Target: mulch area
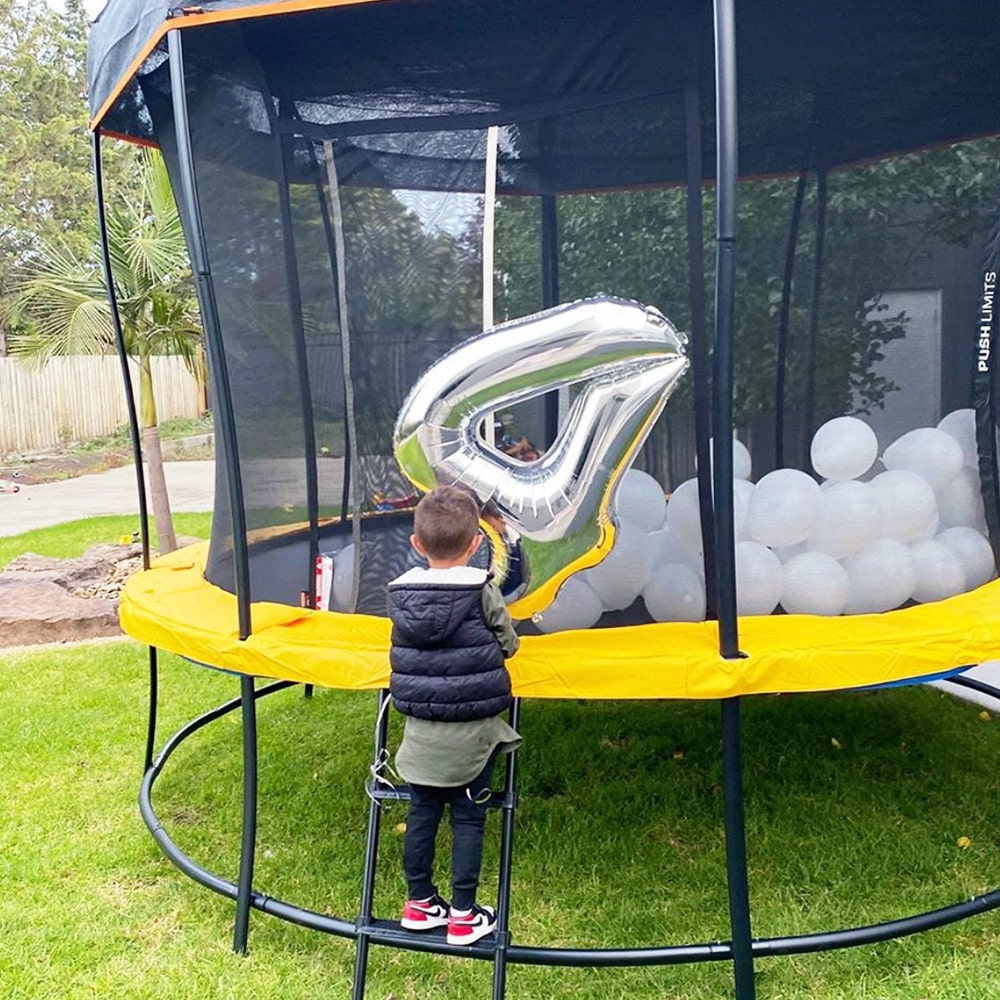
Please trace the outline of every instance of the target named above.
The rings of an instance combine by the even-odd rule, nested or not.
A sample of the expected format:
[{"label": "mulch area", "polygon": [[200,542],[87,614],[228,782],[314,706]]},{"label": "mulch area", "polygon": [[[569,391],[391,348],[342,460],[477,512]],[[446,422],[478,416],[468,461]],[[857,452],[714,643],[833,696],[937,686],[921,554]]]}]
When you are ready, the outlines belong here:
[{"label": "mulch area", "polygon": [[131,452],[109,450],[90,453],[61,453],[6,459],[0,459],[0,480],[9,485],[33,485],[64,480],[89,473],[100,472],[132,463]]}]

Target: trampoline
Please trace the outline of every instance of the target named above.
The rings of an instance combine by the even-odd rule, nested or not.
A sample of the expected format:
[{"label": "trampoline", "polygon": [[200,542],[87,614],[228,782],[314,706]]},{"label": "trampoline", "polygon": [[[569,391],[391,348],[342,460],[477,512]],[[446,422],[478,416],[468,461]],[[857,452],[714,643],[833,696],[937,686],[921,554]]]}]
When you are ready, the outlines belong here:
[{"label": "trampoline", "polygon": [[[404,934],[372,913],[380,795],[372,801],[360,916],[351,923],[269,898],[253,886],[256,809],[256,700],[292,683],[384,691],[388,676],[385,586],[411,559],[406,543],[415,496],[437,481],[464,481],[520,530],[509,600],[524,640],[510,667],[518,704],[533,698],[716,698],[721,700],[731,941],[706,945],[574,950],[520,947],[509,931],[516,760],[496,801],[503,815],[499,934],[468,953],[494,962],[494,998],[505,996],[507,961],[583,965],[731,961],[736,1000],[751,1000],[755,957],[843,947],[910,933],[1000,905],[1000,890],[934,912],[871,927],[770,941],[753,936],[741,787],[740,698],[759,694],[867,688],[949,677],[1000,652],[996,560],[1000,538],[993,332],[998,251],[996,194],[1000,28],[987,2],[912,1],[876,10],[855,0],[831,10],[727,0],[574,4],[572,17],[551,0],[293,0],[259,3],[225,0],[175,9],[155,0],[111,0],[92,28],[88,58],[97,179],[102,135],[160,147],[179,201],[205,326],[218,460],[212,540],[150,562],[124,589],[121,616],[125,631],[150,645],[151,695],[142,813],[165,853],[196,880],[237,901],[235,949],[246,950],[251,908],[358,941],[355,996],[363,997],[369,944],[449,952],[441,941]],[[238,883],[215,876],[180,852],[154,814],[151,787],[176,746],[194,731],[235,709],[242,713],[245,769],[243,839]],[[241,696],[183,728],[155,757],[157,648],[239,675]],[[605,310],[662,320],[664,343],[600,339],[594,318],[575,342],[551,327]],[[490,427],[531,442],[530,462],[503,455]],[[460,357],[496,350],[460,377],[481,382],[451,399]],[[409,424],[424,385],[443,370],[433,401]],[[427,441],[419,435],[444,411],[465,422],[441,425]],[[505,538],[492,536],[486,559],[503,555]]]}]

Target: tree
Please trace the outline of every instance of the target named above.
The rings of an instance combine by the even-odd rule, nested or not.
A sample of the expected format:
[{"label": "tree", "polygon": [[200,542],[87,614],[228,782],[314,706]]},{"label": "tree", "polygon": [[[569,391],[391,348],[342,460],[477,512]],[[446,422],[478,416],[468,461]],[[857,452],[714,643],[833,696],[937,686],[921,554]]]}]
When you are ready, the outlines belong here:
[{"label": "tree", "polygon": [[[177,548],[164,474],[150,358],[157,354],[181,354],[194,371],[199,355],[201,333],[182,228],[161,156],[146,151],[140,154],[141,186],[137,195],[118,200],[109,211],[107,225],[112,268],[127,353],[138,364],[139,373],[140,417],[144,455],[148,466],[153,513],[161,553]],[[115,350],[115,339],[98,244],[83,258],[64,242],[45,245],[16,294],[13,314],[18,327],[12,337],[11,354],[40,364],[53,355],[103,354]]]},{"label": "tree", "polygon": [[[62,15],[46,5],[23,0],[0,0],[0,165],[0,317],[9,301],[22,269],[36,259],[44,245],[62,241],[75,255],[86,256],[92,238],[95,210],[91,141],[87,131],[86,68],[87,15],[81,0],[67,0]],[[105,144],[105,175],[109,188],[137,186],[135,156],[121,144]],[[0,318],[0,355],[5,353],[6,326]]]},{"label": "tree", "polygon": [[[984,139],[891,158],[831,173],[828,177],[824,259],[815,349],[810,343],[814,251],[816,244],[816,181],[812,175],[804,203],[792,288],[785,410],[800,415],[813,406],[814,426],[831,416],[880,408],[895,386],[879,369],[885,344],[906,334],[906,319],[876,308],[881,294],[903,280],[936,242],[969,248],[987,232],[993,208],[998,140]],[[563,302],[604,291],[656,305],[683,330],[689,325],[684,192],[683,188],[559,195],[559,288]],[[779,318],[785,258],[796,177],[740,181],[738,196],[737,292],[734,358],[734,422],[745,434],[774,420]],[[541,308],[538,198],[500,198],[497,213],[497,317],[520,317]],[[714,214],[714,187],[704,189],[706,302],[711,310],[715,249],[710,237]],[[690,398],[692,379],[683,380],[660,427],[669,422]]]}]

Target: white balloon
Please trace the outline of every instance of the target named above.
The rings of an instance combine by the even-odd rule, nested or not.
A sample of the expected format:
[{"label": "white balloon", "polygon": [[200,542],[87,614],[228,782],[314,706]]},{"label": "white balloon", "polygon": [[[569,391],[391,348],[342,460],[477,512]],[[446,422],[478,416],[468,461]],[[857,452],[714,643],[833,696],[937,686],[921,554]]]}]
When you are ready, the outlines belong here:
[{"label": "white balloon", "polygon": [[702,553],[695,554],[680,544],[669,528],[664,529],[650,533],[647,537],[647,544],[650,554],[651,569],[650,576],[659,568],[666,565],[677,563],[686,565],[703,576],[704,566]]},{"label": "white balloon", "polygon": [[640,470],[630,468],[623,476],[617,487],[613,508],[619,521],[632,523],[645,532],[651,532],[663,527],[666,510],[666,502],[663,488],[654,477]]},{"label": "white balloon", "polygon": [[[667,505],[665,525],[685,551],[697,560],[702,558],[703,549],[697,479],[692,478],[684,482],[673,492]],[[747,539],[749,532],[748,521],[751,498],[755,489],[754,484],[744,480],[733,480],[734,535],[737,541]]]},{"label": "white balloon", "polygon": [[844,614],[858,614],[882,612],[898,607],[911,598],[916,584],[916,573],[909,547],[894,539],[880,538],[855,555],[846,560],[843,565],[848,575],[850,587]]},{"label": "white balloon", "polygon": [[904,470],[915,473],[927,481],[933,489],[940,490],[955,478],[964,463],[963,447],[955,438],[943,430],[926,427],[913,430],[903,435],[886,449],[882,462],[888,470]]},{"label": "white balloon", "polygon": [[[733,440],[733,478],[739,480],[749,480],[752,470],[752,459],[750,453],[744,444],[734,435]],[[710,456],[714,456],[714,439],[709,441]]]},{"label": "white balloon", "polygon": [[780,546],[772,549],[778,557],[780,561],[784,564],[796,556],[808,551],[807,542],[802,542],[789,546]]},{"label": "white balloon", "polygon": [[597,622],[603,611],[601,600],[581,577],[581,574],[575,574],[566,580],[560,587],[553,601],[541,614],[534,616],[533,621],[542,632],[550,633],[572,629],[582,629],[589,628]]},{"label": "white balloon", "polygon": [[962,446],[964,465],[970,468],[978,468],[978,450],[976,440],[975,411],[970,408],[953,410],[948,414],[937,424],[937,428],[952,436]]},{"label": "white balloon", "polygon": [[822,552],[807,552],[792,557],[783,567],[783,578],[780,604],[789,614],[809,614],[829,616],[839,615],[843,612],[849,592],[849,577],[842,565],[833,557]]},{"label": "white balloon", "polygon": [[333,573],[331,591],[331,609],[339,611],[353,611],[354,599],[354,580],[355,546],[352,542],[333,554]]},{"label": "white balloon", "polygon": [[805,473],[792,469],[780,469],[766,475],[757,483],[750,499],[748,515],[750,539],[769,546],[789,546],[805,540],[811,532],[820,508],[822,493],[817,483]]},{"label": "white balloon", "polygon": [[706,606],[705,586],[700,576],[687,565],[676,563],[658,567],[654,570],[643,591],[643,599],[650,616],[657,621],[701,621],[705,620]]},{"label": "white balloon", "polygon": [[746,447],[739,439],[734,437],[733,444],[733,465],[734,479],[741,480],[749,480],[752,472],[752,459],[749,451]]},{"label": "white balloon", "polygon": [[924,540],[911,545],[911,553],[916,574],[916,583],[912,596],[915,601],[926,603],[941,600],[963,592],[966,588],[965,572],[961,562],[955,553],[946,545],[936,540]]},{"label": "white balloon", "polygon": [[965,466],[945,488],[937,493],[937,500],[941,525],[945,527],[960,526],[971,527],[979,531],[985,531],[986,527],[984,508],[981,492],[978,469]]},{"label": "white balloon", "polygon": [[915,473],[904,470],[890,470],[875,477],[869,485],[875,496],[879,514],[878,537],[889,538],[908,543],[931,537],[936,529],[938,513],[935,494],[927,481]]},{"label": "white balloon", "polygon": [[647,542],[647,535],[630,523],[626,522],[617,528],[613,545],[607,556],[597,565],[581,574],[585,581],[599,597],[605,610],[621,610],[632,604],[639,595],[649,575],[652,555]]},{"label": "white balloon", "polygon": [[783,582],[781,561],[769,548],[754,541],[744,541],[736,544],[735,551],[736,573],[737,613],[742,616],[771,614],[776,607],[781,596]]},{"label": "white balloon", "polygon": [[810,450],[811,462],[817,473],[825,478],[839,481],[850,480],[862,475],[870,469],[877,455],[878,443],[874,431],[863,421],[854,417],[838,417],[824,423],[814,434]]},{"label": "white balloon", "polygon": [[836,559],[842,559],[852,555],[876,539],[879,530],[880,516],[877,495],[867,483],[850,480],[833,483],[822,491],[821,507],[813,530],[809,535],[807,546],[810,551],[827,554]]},{"label": "white balloon", "polygon": [[693,478],[683,482],[673,491],[667,504],[665,526],[681,546],[693,554],[701,552],[702,547],[701,524],[698,489],[698,480]]},{"label": "white balloon", "polygon": [[992,548],[989,542],[973,528],[962,526],[946,528],[935,540],[945,545],[958,557],[965,573],[965,590],[971,590],[977,588],[997,575]]}]

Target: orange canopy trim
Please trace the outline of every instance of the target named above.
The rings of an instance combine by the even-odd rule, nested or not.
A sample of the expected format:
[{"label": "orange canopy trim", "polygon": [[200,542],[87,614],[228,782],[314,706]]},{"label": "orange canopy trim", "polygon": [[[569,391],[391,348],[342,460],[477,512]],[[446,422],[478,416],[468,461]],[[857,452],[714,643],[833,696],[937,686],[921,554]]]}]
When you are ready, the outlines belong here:
[{"label": "orange canopy trim", "polygon": [[[89,124],[90,131],[96,131],[105,116],[118,100],[128,83],[132,79],[170,30],[199,27],[231,21],[298,13],[319,9],[352,6],[369,3],[384,2],[388,0],[283,0],[222,10],[206,10],[194,4],[171,9],[179,14],[163,21],[147,40]],[[133,137],[116,134],[116,137],[135,142]]]},{"label": "orange canopy trim", "polygon": [[[523,638],[520,652],[509,662],[515,693],[521,697],[595,699],[714,699],[746,694],[819,691],[897,683],[926,677],[1000,656],[1000,579],[945,601],[880,614],[830,618],[792,614],[740,619],[740,645],[747,658],[726,661],[719,656],[716,623],[667,623],[566,632]],[[209,543],[201,543],[157,559],[149,570],[132,576],[123,591],[120,616],[123,629],[136,639],[205,664],[246,674],[347,689],[376,689],[388,685],[389,620],[367,615],[349,615],[264,603],[252,604],[252,634],[245,642],[238,639],[236,598],[203,579]]]}]

